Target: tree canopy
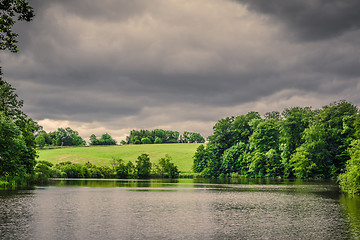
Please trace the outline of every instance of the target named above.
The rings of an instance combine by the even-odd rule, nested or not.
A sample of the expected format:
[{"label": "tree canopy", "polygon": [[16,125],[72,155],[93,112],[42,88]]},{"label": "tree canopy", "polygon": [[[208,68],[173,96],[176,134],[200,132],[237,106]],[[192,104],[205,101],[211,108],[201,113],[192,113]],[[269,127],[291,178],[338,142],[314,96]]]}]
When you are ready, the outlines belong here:
[{"label": "tree canopy", "polygon": [[[2,79],[1,66],[0,68],[0,177],[19,179],[22,181],[32,174],[35,163],[36,154],[35,147],[35,141],[34,134],[40,127],[22,111],[23,101],[19,100],[14,88],[7,82]],[[30,21],[34,16],[32,8],[26,0],[2,0],[0,3],[0,50],[9,50],[12,52],[18,52],[16,36],[19,36],[11,29],[16,21],[16,16],[18,21]]]},{"label": "tree canopy", "polygon": [[102,135],[100,139],[97,139],[96,135],[94,134],[93,133],[90,137],[90,141],[89,144],[92,145],[116,145],[117,142],[109,135],[111,134],[106,133]]},{"label": "tree canopy", "polygon": [[229,117],[219,120],[215,125],[213,134],[209,138],[209,143],[205,146],[200,146],[194,156],[194,170],[206,176],[216,177],[237,174],[249,177],[286,177],[309,178],[335,178],[340,174],[345,172],[350,155],[348,150],[352,141],[359,139],[359,114],[357,106],[345,101],[338,101],[317,110],[313,110],[309,107],[302,108],[298,107],[288,108],[281,113],[274,111],[267,113],[262,118],[257,112],[249,112],[248,114],[235,117]]},{"label": "tree canopy", "polygon": [[35,137],[35,140],[36,144],[40,147],[47,146],[82,146],[86,144],[85,140],[80,136],[78,132],[68,127],[65,128],[59,128],[55,131],[47,133],[46,131],[42,130],[37,133]]},{"label": "tree canopy", "polygon": [[126,137],[126,144],[149,144],[172,143],[204,143],[205,139],[198,133],[185,131],[181,136],[178,131],[175,131],[159,129],[151,130],[153,131],[147,130],[142,129],[140,130],[131,130],[129,136]]},{"label": "tree canopy", "polygon": [[40,127],[22,111],[23,101],[19,100],[14,88],[8,83],[2,80],[0,75],[0,119],[1,124],[0,129],[1,142],[0,147],[0,176],[17,176],[24,177],[24,176],[32,173],[36,155],[34,134]]}]

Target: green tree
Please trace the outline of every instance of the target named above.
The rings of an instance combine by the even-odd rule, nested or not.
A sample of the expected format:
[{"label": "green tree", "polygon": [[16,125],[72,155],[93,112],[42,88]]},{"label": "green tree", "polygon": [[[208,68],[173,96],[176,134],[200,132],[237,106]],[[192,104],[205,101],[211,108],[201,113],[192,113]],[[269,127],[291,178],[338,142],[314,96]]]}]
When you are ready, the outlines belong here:
[{"label": "green tree", "polygon": [[240,156],[245,152],[247,148],[247,144],[246,144],[242,142],[238,142],[238,143],[227,149],[222,156],[221,173],[225,174],[229,174],[235,172],[241,172],[242,168],[241,163],[239,160],[241,160]]},{"label": "green tree", "polygon": [[170,161],[172,160],[171,157],[169,155],[165,155],[165,157],[160,159],[159,160],[158,165],[155,166],[155,171],[158,176],[165,178],[176,178],[179,176],[179,172],[177,166],[175,166],[175,164]]},{"label": "green tree", "polygon": [[[1,136],[0,159],[0,176],[18,176],[23,179],[28,175],[33,173],[36,155],[35,146],[34,132],[38,129],[38,125],[26,116],[21,110],[24,101],[19,100],[14,88],[8,83],[1,78],[2,73],[0,68],[0,114],[1,128],[0,132]],[[34,15],[32,9],[25,0],[5,0],[0,2],[0,50],[9,50],[12,52],[17,52],[16,40],[17,34],[11,30],[16,21],[15,17],[21,21],[30,21]]]},{"label": "green tree", "polygon": [[141,142],[138,136],[136,136],[132,139],[134,140],[130,143],[136,144],[140,144]]},{"label": "green tree", "polygon": [[317,176],[316,173],[318,169],[318,167],[314,161],[310,158],[309,157],[310,154],[302,147],[300,147],[292,156],[290,160],[291,163],[293,168],[294,173],[297,178],[311,178]]},{"label": "green tree", "polygon": [[99,141],[101,145],[116,145],[116,140],[113,139],[110,135],[111,134],[106,133],[104,134],[103,134],[99,140]]},{"label": "green tree", "polygon": [[152,143],[149,137],[146,137],[141,139],[142,144],[151,144]]},{"label": "green tree", "polygon": [[270,120],[266,120],[259,123],[256,128],[252,135],[250,136],[250,140],[251,144],[255,147],[255,149],[265,153],[271,149],[273,149],[277,151],[279,148],[279,121],[275,119],[268,119]]},{"label": "green tree", "polygon": [[159,144],[163,142],[162,141],[161,138],[157,137],[155,137],[155,141],[154,142],[155,144]]},{"label": "green tree", "polygon": [[114,157],[112,161],[113,163],[117,179],[118,178],[123,179],[130,178],[132,175],[134,170],[134,166],[130,160],[128,163],[125,163],[123,159],[115,158]]},{"label": "green tree", "polygon": [[[306,156],[311,162],[315,163],[316,168],[311,168],[314,172],[308,174],[314,177],[323,178],[337,177],[338,174],[344,171],[346,161],[350,158],[347,149],[349,147],[350,143],[355,137],[355,131],[353,127],[355,122],[358,110],[357,107],[345,101],[339,101],[323,107],[314,117],[308,128],[304,130],[303,138],[304,142],[296,151],[296,152],[300,151],[302,155]],[[297,162],[291,161],[294,165]]]},{"label": "green tree", "polygon": [[346,163],[346,170],[344,173],[340,174],[338,179],[339,179],[340,186],[343,191],[352,194],[360,194],[360,140],[353,140],[348,150],[350,157],[350,158]]},{"label": "green tree", "polygon": [[249,142],[249,138],[252,134],[254,129],[250,123],[252,121],[261,120],[259,113],[255,112],[250,112],[245,115],[241,115],[236,117],[234,120],[233,124],[234,138],[234,142],[240,142],[247,143]]},{"label": "green tree", "polygon": [[14,176],[18,175],[22,176],[26,173],[25,166],[22,165],[22,157],[23,153],[26,149],[26,145],[25,140],[23,136],[19,127],[8,117],[2,112],[0,112],[0,176]]},{"label": "green tree", "polygon": [[43,135],[38,135],[39,136],[36,136],[35,140],[37,147],[38,145],[41,149],[42,148],[44,147],[46,143],[45,138]]},{"label": "green tree", "polygon": [[306,107],[302,108],[298,107],[291,108],[286,108],[282,113],[284,118],[280,125],[280,144],[281,156],[284,167],[284,177],[292,177],[293,173],[289,162],[292,154],[294,154],[297,148],[303,144],[304,140],[303,136],[304,134],[304,130],[309,127],[309,125],[315,113],[311,109],[310,107]]},{"label": "green tree", "polygon": [[213,135],[209,136],[209,142],[216,147],[220,157],[221,155],[225,150],[233,145],[235,141],[234,136],[233,128],[232,124],[234,120],[234,117],[228,117],[218,121],[214,126],[213,129]]},{"label": "green tree", "polygon": [[197,149],[193,157],[193,170],[197,173],[199,173],[204,170],[207,165],[207,161],[206,150],[204,145],[200,145]]},{"label": "green tree", "polygon": [[[35,136],[35,139],[41,136],[43,139],[44,137],[45,142],[44,146],[46,145],[50,145],[52,144],[52,140],[49,135],[48,133],[45,132],[47,131],[41,130],[37,132]],[[37,142],[36,144],[39,146],[39,145]]]},{"label": "green tree", "polygon": [[95,134],[92,134],[89,139],[89,144],[92,145],[99,145],[99,141],[96,136]]},{"label": "green tree", "polygon": [[52,163],[45,161],[40,161],[35,165],[34,172],[34,182],[38,184],[43,184],[48,183],[50,177],[52,177],[53,172],[51,168],[53,165]]},{"label": "green tree", "polygon": [[137,158],[136,163],[135,170],[135,174],[137,177],[138,178],[147,178],[149,177],[151,172],[151,168],[152,164],[151,165],[150,159],[148,154],[142,154]]},{"label": "green tree", "polygon": [[[34,135],[35,131],[39,129],[39,126],[31,119],[27,117],[25,113],[22,112],[21,108],[23,104],[23,100],[19,100],[14,88],[12,88],[10,84],[4,81],[0,78],[0,112],[4,126],[3,131],[5,132],[12,128],[11,133],[17,132],[20,143],[13,146],[19,146],[25,144],[20,151],[12,151],[13,159],[17,159],[17,163],[13,165],[13,171],[4,172],[0,175],[14,175],[12,174],[20,175],[24,180],[25,174],[32,174],[36,156],[36,145]],[[3,148],[11,149],[14,147],[9,145],[14,143],[10,140],[6,141],[7,138],[11,138],[12,135],[8,131],[9,137],[3,135],[4,139]],[[7,157],[2,157],[2,164],[8,164],[4,162]]]},{"label": "green tree", "polygon": [[82,139],[82,138],[77,131],[72,130],[70,127],[66,127],[68,128],[58,128],[58,130],[52,133],[50,133],[50,136],[54,136],[53,141],[53,145],[58,146],[81,146],[86,144],[85,140]]},{"label": "green tree", "polygon": [[273,112],[269,112],[265,113],[264,118],[268,120],[270,119],[274,119],[279,120],[281,119],[281,114],[277,111],[271,111]]},{"label": "green tree", "polygon": [[181,136],[179,137],[181,137],[181,141],[179,142],[188,143],[204,143],[205,141],[205,140],[199,133],[191,132],[184,131],[183,135]]},{"label": "green tree", "polygon": [[17,20],[22,21],[30,21],[34,16],[33,10],[31,6],[29,6],[28,2],[24,0],[2,0],[0,3],[0,49],[3,50],[9,49],[12,52],[17,52],[18,50],[16,43],[18,43],[16,39],[18,35],[11,30],[16,21],[13,17],[17,16]]}]

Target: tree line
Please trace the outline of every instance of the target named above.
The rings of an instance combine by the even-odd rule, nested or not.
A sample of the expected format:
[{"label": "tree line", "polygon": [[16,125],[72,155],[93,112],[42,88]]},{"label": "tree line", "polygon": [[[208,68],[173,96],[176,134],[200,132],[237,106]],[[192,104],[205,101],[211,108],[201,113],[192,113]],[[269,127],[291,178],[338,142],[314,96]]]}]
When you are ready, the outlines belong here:
[{"label": "tree line", "polygon": [[[77,131],[73,130],[69,127],[65,128],[59,128],[55,131],[47,133],[46,131],[42,130],[38,131],[35,136],[35,141],[37,146],[41,148],[45,146],[82,146],[86,145],[86,141],[81,137]],[[89,141],[89,145],[116,145],[117,143],[107,132],[98,139],[95,134],[91,134]]]},{"label": "tree line", "polygon": [[37,183],[47,183],[50,178],[104,178],[133,179],[160,178],[177,178],[179,175],[178,167],[173,163],[171,158],[168,154],[164,157],[159,159],[158,164],[154,164],[151,162],[148,154],[141,154],[134,163],[130,161],[126,162],[122,159],[118,158],[113,158],[109,166],[97,166],[89,162],[85,164],[80,164],[69,162],[62,162],[55,165],[46,161],[40,161],[35,165],[34,172],[33,181]]},{"label": "tree line", "polygon": [[205,139],[198,133],[185,131],[181,136],[178,131],[175,131],[159,129],[151,130],[153,131],[147,130],[142,129],[140,130],[131,130],[129,136],[126,137],[126,141],[121,142],[124,144],[149,144],[172,143],[204,143]]},{"label": "tree line", "polygon": [[69,127],[65,128],[58,128],[58,130],[51,132],[47,133],[46,131],[42,130],[38,131],[35,136],[35,141],[37,145],[37,146],[41,147],[48,146],[82,146],[86,144],[85,140],[80,136],[78,132],[73,130]]},{"label": "tree line", "polygon": [[207,177],[219,177],[237,175],[249,177],[300,178],[336,178],[340,177],[341,183],[344,187],[346,179],[352,179],[354,185],[360,186],[360,176],[345,177],[349,173],[351,166],[356,165],[359,171],[359,157],[360,119],[358,108],[354,105],[345,101],[338,101],[315,111],[308,107],[299,107],[287,108],[281,113],[275,111],[266,113],[263,118],[256,111],[235,117],[229,117],[219,120],[213,128],[213,135],[209,136],[209,144],[199,146],[194,156],[193,170]]},{"label": "tree line", "polygon": [[[172,143],[204,143],[205,139],[198,133],[185,131],[183,135],[179,135],[179,132],[175,131],[159,129],[156,129],[152,131],[146,130],[134,130],[130,131],[130,135],[126,137],[127,141],[121,141],[121,144],[149,144]],[[41,130],[37,131],[35,135],[35,142],[37,146],[41,148],[47,146],[82,146],[86,145],[86,141],[80,136],[78,132],[74,130],[69,127],[65,128],[59,128],[55,131],[48,133],[40,128]],[[91,135],[89,141],[89,145],[93,146],[100,145],[116,145],[117,142],[110,134],[106,133],[99,138],[94,134]]]}]

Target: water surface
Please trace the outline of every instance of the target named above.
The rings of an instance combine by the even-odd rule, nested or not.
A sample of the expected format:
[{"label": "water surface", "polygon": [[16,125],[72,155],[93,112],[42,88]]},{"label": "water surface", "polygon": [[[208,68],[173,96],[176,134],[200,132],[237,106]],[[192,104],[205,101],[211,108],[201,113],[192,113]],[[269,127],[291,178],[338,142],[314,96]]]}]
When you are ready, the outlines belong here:
[{"label": "water surface", "polygon": [[206,180],[179,179],[174,181],[164,180],[71,180],[54,181],[51,185],[28,190],[0,191],[0,239],[360,239],[360,199],[348,197],[340,193],[336,184],[332,182],[317,182],[253,180],[214,181]]}]

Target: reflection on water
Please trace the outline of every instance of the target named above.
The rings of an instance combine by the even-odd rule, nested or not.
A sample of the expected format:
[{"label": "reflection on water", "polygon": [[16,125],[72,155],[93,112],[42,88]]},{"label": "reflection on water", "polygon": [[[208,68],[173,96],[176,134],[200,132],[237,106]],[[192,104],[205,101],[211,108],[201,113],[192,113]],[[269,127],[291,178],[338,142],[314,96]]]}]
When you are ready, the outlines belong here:
[{"label": "reflection on water", "polygon": [[331,182],[319,182],[255,180],[243,179],[221,181],[217,180],[195,180],[191,179],[167,180],[65,180],[55,181],[49,186],[36,188],[32,190],[0,191],[0,239],[360,239],[360,199],[347,197],[339,193],[337,185]]},{"label": "reflection on water", "polygon": [[345,219],[348,223],[349,226],[351,230],[351,235],[353,239],[360,239],[360,197],[356,196],[351,197],[343,195],[340,197],[340,201],[343,212],[344,210]]}]

